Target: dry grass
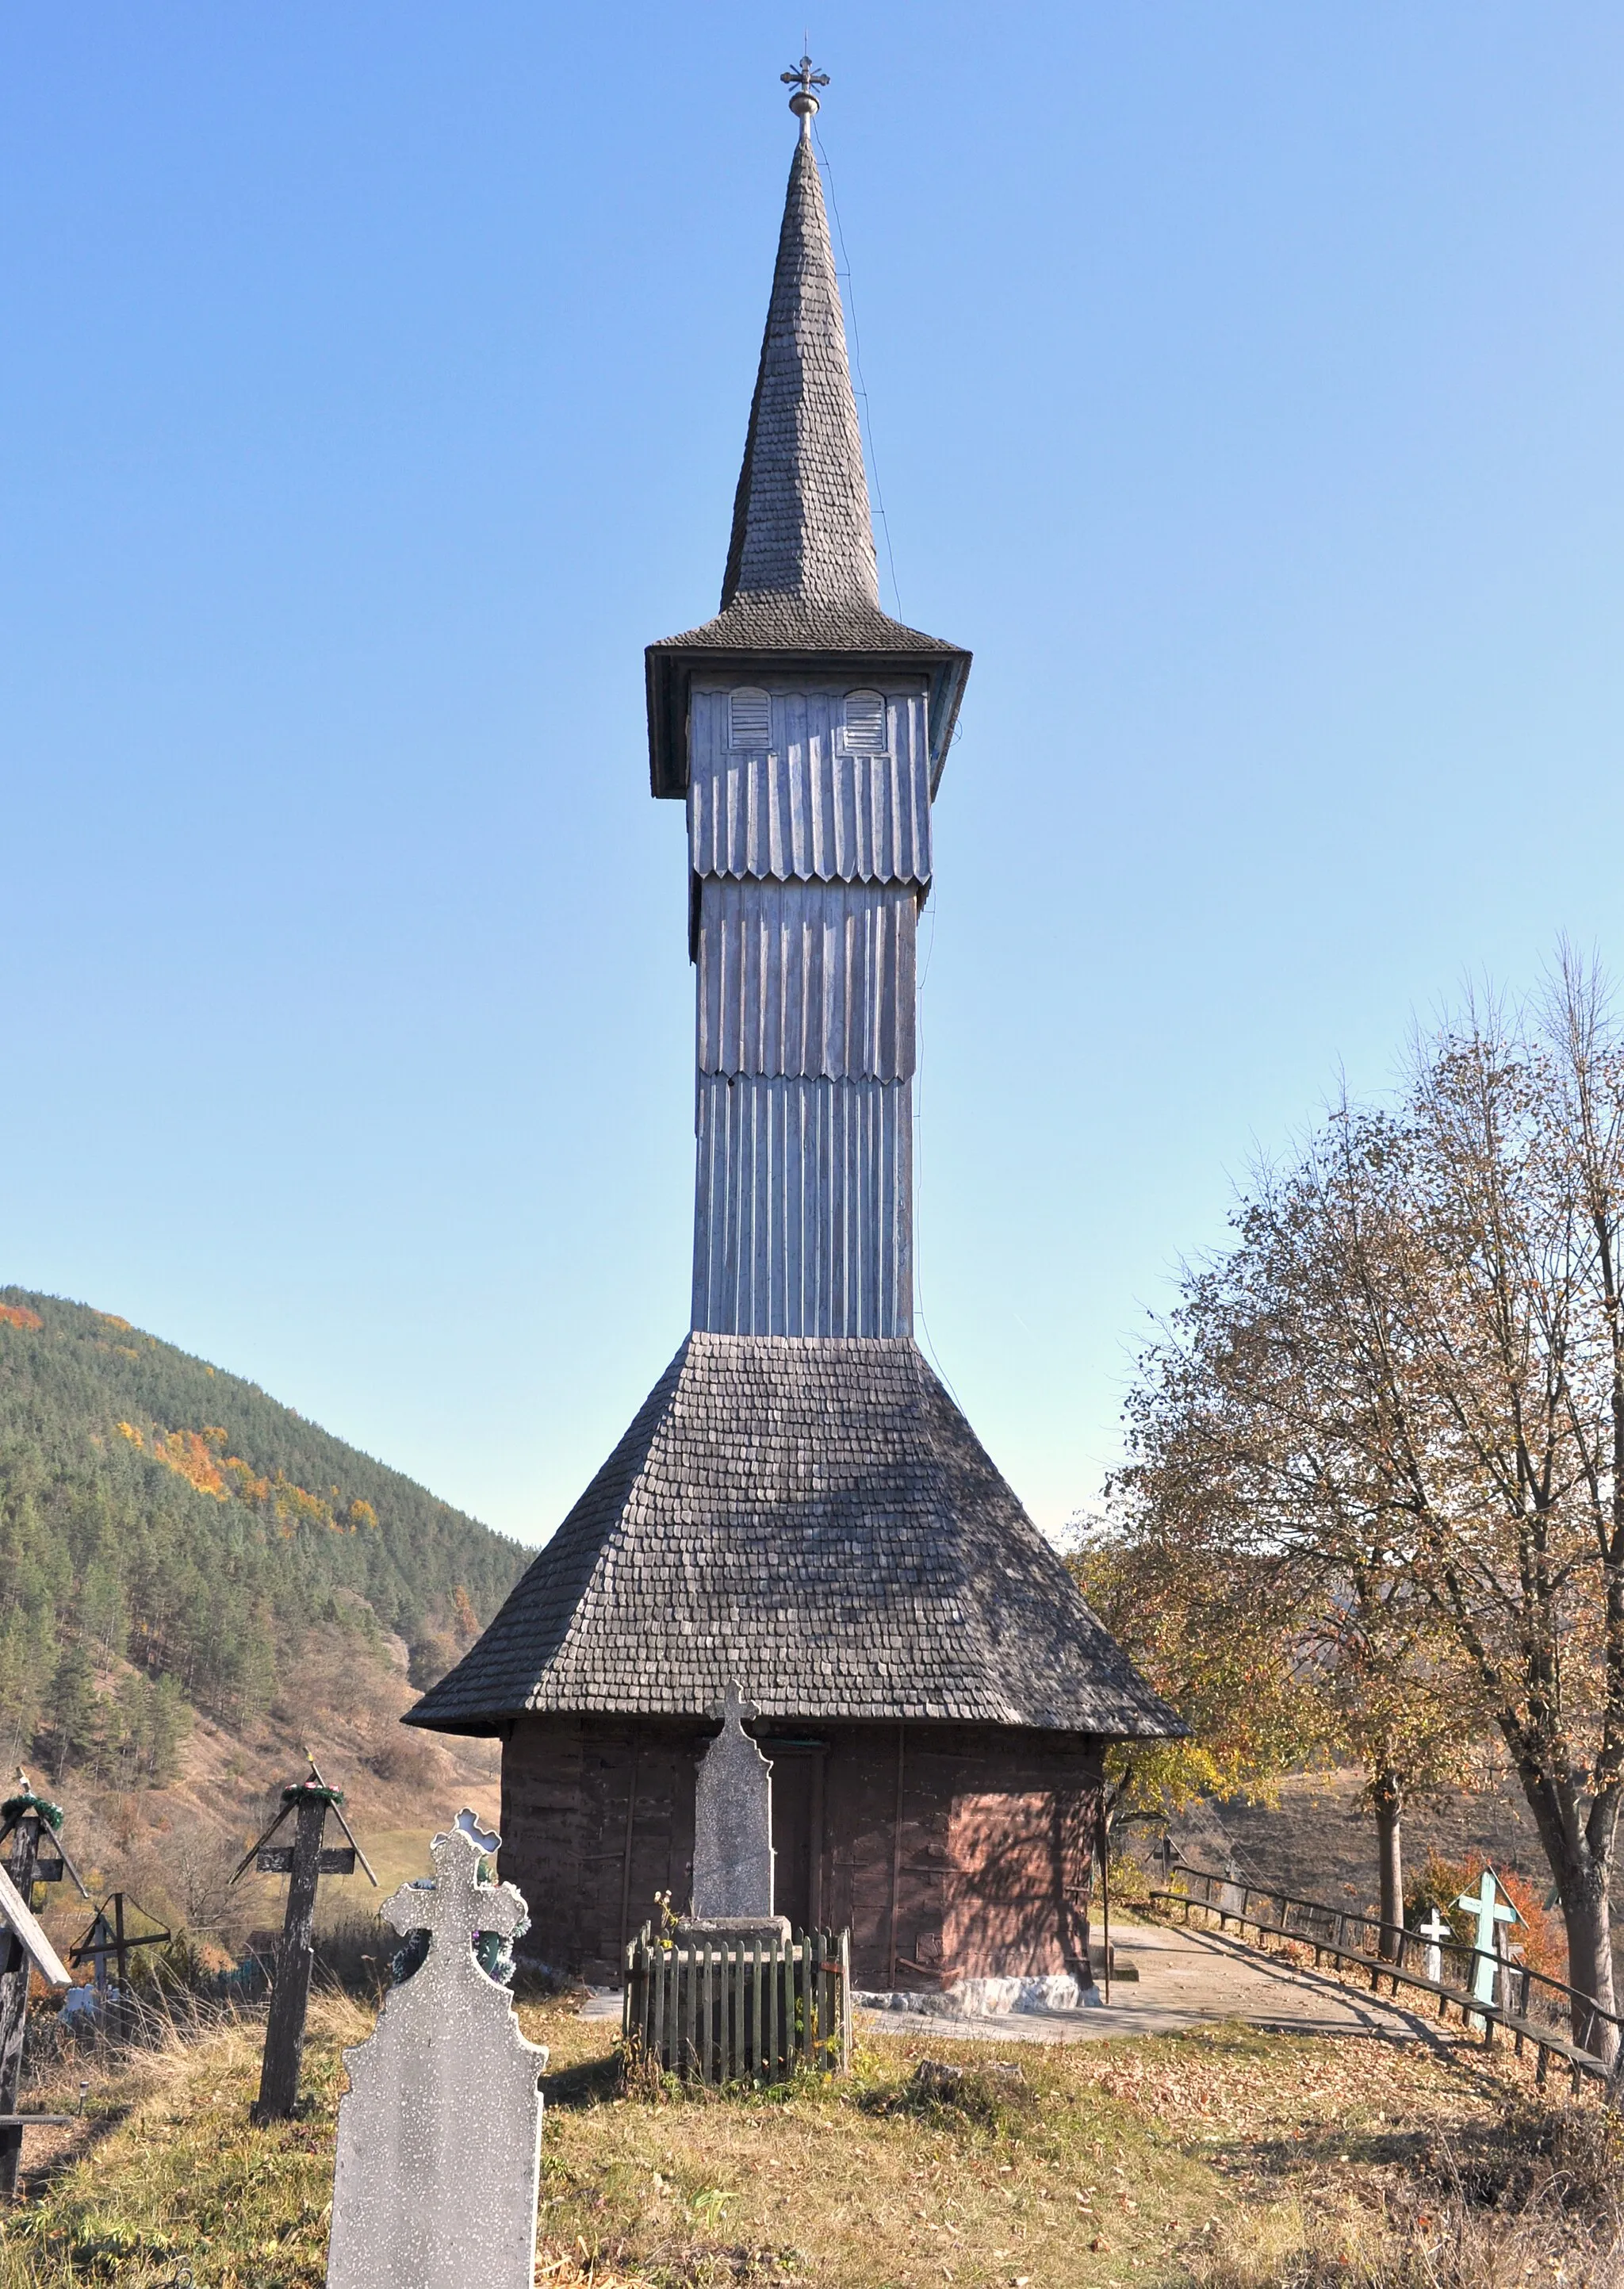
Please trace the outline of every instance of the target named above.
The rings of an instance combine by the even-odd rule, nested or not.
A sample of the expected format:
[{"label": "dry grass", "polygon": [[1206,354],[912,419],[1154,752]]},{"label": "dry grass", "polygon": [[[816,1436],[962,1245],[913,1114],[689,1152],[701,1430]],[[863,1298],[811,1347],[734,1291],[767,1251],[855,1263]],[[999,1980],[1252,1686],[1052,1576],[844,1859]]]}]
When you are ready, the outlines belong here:
[{"label": "dry grass", "polygon": [[[1198,2283],[1228,2289],[1509,2289],[1512,2283],[1606,2284],[1620,2153],[1596,2106],[1536,2112],[1526,2090],[1474,2049],[1264,2035],[1232,2027],[1112,2045],[975,2046],[889,2040],[861,2046],[852,2078],[725,2097],[623,2088],[609,2024],[579,2020],[567,2006],[523,2005],[526,2032],[550,2046],[537,2281],[554,2289],[707,2289],[720,2283],[822,2289],[1095,2289],[1095,2285]],[[323,2274],[340,2045],[366,2032],[366,2011],[333,1997],[314,2006],[305,2120],[264,2132],[249,2126],[261,2029],[248,2020],[118,2069],[92,2090],[91,2118],[55,2176],[0,2231],[0,2289],[65,2289],[92,2281],[148,2289],[190,2277],[203,2289],[317,2289]],[[77,2098],[71,2062],[30,2102]],[[916,2073],[925,2057],[967,2066],[963,2078]]]},{"label": "dry grass", "polygon": [[[370,2015],[339,1998],[314,2004],[306,2080],[314,2102],[308,2118],[261,2131],[250,2125],[247,2108],[257,2089],[263,2021],[225,2019],[216,2032],[133,2056],[92,2087],[86,2127],[48,2184],[0,2228],[0,2289],[67,2289],[69,2284],[113,2281],[128,2289],[184,2279],[182,2262],[198,2283],[269,2289],[314,2289],[323,2278],[340,2044],[363,2036]],[[77,2098],[74,2065],[67,2063],[55,2085],[31,2089],[27,2102],[42,2106]]]}]

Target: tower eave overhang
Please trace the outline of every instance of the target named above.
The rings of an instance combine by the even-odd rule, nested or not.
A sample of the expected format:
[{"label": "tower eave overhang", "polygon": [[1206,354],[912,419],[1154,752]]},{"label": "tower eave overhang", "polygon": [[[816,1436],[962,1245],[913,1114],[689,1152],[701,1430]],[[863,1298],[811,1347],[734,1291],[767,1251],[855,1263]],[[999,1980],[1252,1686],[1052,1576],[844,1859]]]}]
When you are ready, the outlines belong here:
[{"label": "tower eave overhang", "polygon": [[937,793],[972,661],[972,653],[913,630],[866,605],[848,611],[785,612],[779,600],[740,598],[716,618],[690,631],[647,646],[645,655],[651,794],[657,798],[684,799],[689,784],[689,712],[693,677],[707,673],[734,675],[812,673],[869,681],[903,673],[927,677],[931,796]]}]

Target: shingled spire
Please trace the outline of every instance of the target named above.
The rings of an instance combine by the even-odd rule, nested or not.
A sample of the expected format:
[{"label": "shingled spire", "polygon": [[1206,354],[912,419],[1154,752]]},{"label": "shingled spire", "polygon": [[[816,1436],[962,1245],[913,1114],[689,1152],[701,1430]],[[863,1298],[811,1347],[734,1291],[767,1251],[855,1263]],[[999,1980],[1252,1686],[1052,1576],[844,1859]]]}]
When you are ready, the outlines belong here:
[{"label": "shingled spire", "polygon": [[895,669],[927,680],[930,792],[939,781],[970,663],[968,652],[905,626],[881,610],[862,445],[821,180],[809,132],[818,87],[827,83],[803,57],[790,103],[800,118],[734,514],[719,615],[699,627],[649,647],[646,655],[652,792],[657,796],[682,797],[689,785],[689,705],[695,674],[736,677],[741,669],[791,672],[813,660],[826,672],[872,684]]},{"label": "shingled spire", "polygon": [[840,301],[808,111],[792,164],[775,273],[735,507],[721,602],[724,611],[737,597],[775,594],[833,605],[857,600],[879,608],[878,578],[858,419],[850,379]]}]

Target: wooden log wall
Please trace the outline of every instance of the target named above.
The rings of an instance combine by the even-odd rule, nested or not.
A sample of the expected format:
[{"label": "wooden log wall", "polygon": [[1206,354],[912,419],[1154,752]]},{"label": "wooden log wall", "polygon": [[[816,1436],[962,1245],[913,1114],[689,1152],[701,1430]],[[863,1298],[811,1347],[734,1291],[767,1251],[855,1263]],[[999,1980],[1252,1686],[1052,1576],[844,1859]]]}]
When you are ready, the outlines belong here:
[{"label": "wooden log wall", "polygon": [[[849,1928],[856,1986],[927,1990],[967,1975],[1078,1972],[1086,1958],[1094,1818],[1101,1777],[1098,1744],[1084,1736],[1003,1728],[920,1724],[759,1728],[773,1768],[778,1908],[796,1927]],[[694,1786],[697,1761],[712,1727],[662,1720],[537,1717],[517,1719],[503,1749],[503,1873],[526,1894],[533,1925],[518,1950],[529,1962],[609,1982],[618,1977],[627,1942],[653,1914],[656,1895],[668,1891],[680,1912],[691,1886]]]}]

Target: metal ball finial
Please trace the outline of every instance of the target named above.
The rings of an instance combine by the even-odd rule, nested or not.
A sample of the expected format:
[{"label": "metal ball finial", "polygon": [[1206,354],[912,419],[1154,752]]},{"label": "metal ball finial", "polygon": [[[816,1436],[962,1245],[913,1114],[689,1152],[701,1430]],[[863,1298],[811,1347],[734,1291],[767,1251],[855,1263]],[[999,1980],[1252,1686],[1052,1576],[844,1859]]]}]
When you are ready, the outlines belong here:
[{"label": "metal ball finial", "polygon": [[811,118],[820,108],[818,97],[813,90],[829,85],[829,75],[815,69],[810,57],[803,54],[796,68],[781,73],[781,83],[793,87],[795,91],[789,99],[789,108],[800,119],[800,130],[803,140],[809,137]]}]

